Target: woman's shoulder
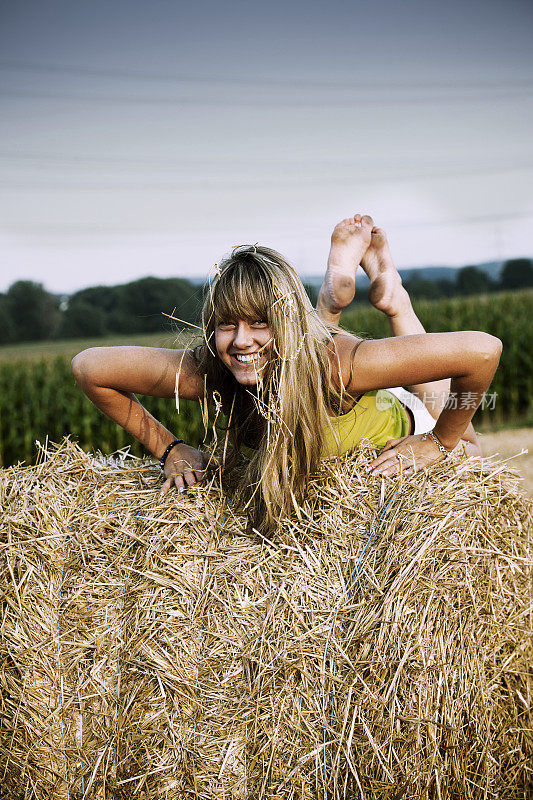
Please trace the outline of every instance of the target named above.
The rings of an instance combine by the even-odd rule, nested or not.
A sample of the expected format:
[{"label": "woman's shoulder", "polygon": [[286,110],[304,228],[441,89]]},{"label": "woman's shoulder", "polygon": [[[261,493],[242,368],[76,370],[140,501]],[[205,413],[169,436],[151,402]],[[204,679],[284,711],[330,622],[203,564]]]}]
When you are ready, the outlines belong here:
[{"label": "woman's shoulder", "polygon": [[183,350],[169,351],[172,353],[169,357],[176,369],[176,381],[175,385],[178,395],[186,399],[202,399],[206,394],[206,380],[205,371],[198,357],[198,348],[188,348]]},{"label": "woman's shoulder", "polygon": [[342,351],[347,348],[352,349],[360,344],[364,339],[342,329],[337,330],[332,333],[330,342],[330,346],[337,350]]},{"label": "woman's shoulder", "polygon": [[331,378],[336,387],[340,389],[349,385],[352,377],[354,360],[355,355],[359,346],[364,340],[346,331],[341,330],[333,334],[328,346],[328,354],[330,359],[331,369]]}]

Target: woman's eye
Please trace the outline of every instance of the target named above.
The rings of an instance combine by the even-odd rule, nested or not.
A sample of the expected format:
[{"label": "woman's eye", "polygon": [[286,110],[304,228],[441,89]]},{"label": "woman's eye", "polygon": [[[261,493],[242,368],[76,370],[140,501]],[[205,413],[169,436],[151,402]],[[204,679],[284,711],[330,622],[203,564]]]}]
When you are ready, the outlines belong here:
[{"label": "woman's eye", "polygon": [[265,327],[267,326],[267,322],[264,320],[258,320],[252,323],[255,327]]},{"label": "woman's eye", "polygon": [[230,330],[235,327],[234,323],[228,322],[222,322],[218,324],[218,328],[222,330]]}]

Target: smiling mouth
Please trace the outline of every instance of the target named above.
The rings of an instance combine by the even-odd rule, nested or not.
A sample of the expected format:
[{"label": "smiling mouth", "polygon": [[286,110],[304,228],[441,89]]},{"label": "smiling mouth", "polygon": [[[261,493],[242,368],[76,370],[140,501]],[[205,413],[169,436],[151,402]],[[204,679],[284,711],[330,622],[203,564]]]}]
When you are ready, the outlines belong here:
[{"label": "smiling mouth", "polygon": [[232,354],[232,357],[237,360],[238,363],[247,364],[251,364],[255,362],[259,361],[262,355],[260,352],[246,355],[240,354]]}]

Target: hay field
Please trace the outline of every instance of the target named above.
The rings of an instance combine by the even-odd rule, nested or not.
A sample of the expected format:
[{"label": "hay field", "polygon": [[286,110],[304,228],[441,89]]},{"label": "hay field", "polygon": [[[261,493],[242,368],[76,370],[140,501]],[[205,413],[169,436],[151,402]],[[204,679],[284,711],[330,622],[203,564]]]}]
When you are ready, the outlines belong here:
[{"label": "hay field", "polygon": [[70,360],[78,353],[85,349],[92,347],[122,345],[126,344],[155,347],[175,347],[179,339],[176,333],[168,332],[137,334],[118,334],[105,337],[28,342],[0,346],[0,364],[5,363],[25,361],[33,362],[42,360],[50,361],[59,357]]},{"label": "hay field", "polygon": [[[533,427],[525,428],[507,429],[492,433],[488,432],[479,434],[484,456],[497,455],[499,459],[511,459],[508,464],[523,477],[523,490],[529,498],[533,498]],[[529,451],[527,453],[517,456],[524,449]]]},{"label": "hay field", "polygon": [[160,476],[155,466],[134,460],[95,458],[66,442],[44,454],[38,466],[0,470],[0,500],[3,510],[0,574],[4,589],[0,633],[3,689],[0,710],[1,797],[5,800],[123,800],[137,797],[152,800],[387,800],[424,797],[445,800],[524,800],[531,797],[533,770],[533,641],[533,567],[532,506],[519,495],[517,479],[501,463],[451,459],[414,478],[384,479],[368,475],[369,450],[324,462],[297,517],[284,519],[270,540],[251,534],[221,493],[216,480],[182,494],[159,495]]}]

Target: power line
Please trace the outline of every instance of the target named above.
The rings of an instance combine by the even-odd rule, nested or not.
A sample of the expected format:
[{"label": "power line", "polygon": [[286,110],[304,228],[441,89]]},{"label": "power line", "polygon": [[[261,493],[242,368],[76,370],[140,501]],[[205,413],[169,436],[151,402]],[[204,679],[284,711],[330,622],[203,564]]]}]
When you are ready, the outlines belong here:
[{"label": "power line", "polygon": [[63,93],[51,93],[20,90],[0,90],[0,97],[15,99],[79,102],[86,104],[161,106],[186,107],[222,107],[226,109],[233,107],[285,107],[293,109],[308,108],[312,109],[333,108],[357,108],[361,106],[369,107],[399,105],[443,105],[506,102],[533,98],[531,89],[518,89],[497,95],[493,93],[482,96],[465,95],[447,96],[436,96],[433,92],[425,97],[356,97],[339,100],[322,99],[308,100],[299,98],[285,99],[263,97],[222,99],[218,97],[203,98],[186,96],[161,98],[140,95],[129,97],[122,95],[87,95]]},{"label": "power line", "polygon": [[533,219],[533,211],[531,212],[521,212],[502,214],[495,214],[477,215],[437,221],[426,221],[419,223],[396,221],[389,222],[387,227],[400,227],[403,229],[412,229],[462,225],[496,223],[507,221],[517,221],[521,219]]},{"label": "power line", "polygon": [[201,75],[161,72],[146,72],[122,69],[104,69],[74,65],[43,64],[3,59],[0,63],[0,67],[15,71],[60,74],[84,77],[89,76],[111,79],[117,79],[137,81],[153,81],[169,83],[206,83],[282,87],[286,86],[335,89],[344,91],[373,91],[381,89],[422,89],[437,90],[457,89],[459,80],[461,89],[476,89],[513,88],[519,86],[533,87],[533,79],[513,79],[505,80],[500,78],[467,82],[463,81],[459,78],[447,80],[405,81],[379,81],[372,79],[365,81],[364,77],[352,84],[343,83],[341,88],[337,79],[328,80],[308,78],[266,78],[261,76],[247,77],[223,76],[219,74]]},{"label": "power line", "polygon": [[[416,222],[401,220],[387,220],[386,226],[388,231],[414,230],[447,227],[468,226],[472,225],[516,222],[526,219],[533,219],[533,211],[531,212],[520,212],[474,215],[434,221],[426,220]],[[14,228],[16,233],[28,233],[58,235],[94,236],[99,233],[105,236],[119,235],[124,236],[139,232],[139,228],[132,229],[126,227],[118,229],[114,226],[103,229],[101,225],[85,226],[81,229],[77,226],[47,226],[25,225]],[[323,235],[306,235],[306,241],[323,241]]]},{"label": "power line", "polygon": [[[192,158],[188,157],[178,160],[167,158],[126,157],[122,156],[81,154],[70,155],[31,151],[5,151],[0,151],[0,159],[8,162],[36,163],[40,166],[57,165],[89,167],[102,166],[107,170],[110,166],[119,169],[123,167],[159,168],[180,170],[205,166],[216,167],[263,166],[269,169],[277,167],[285,169],[292,168],[296,170],[309,167],[331,169],[349,169],[360,170],[363,159],[317,159],[312,155],[296,159],[290,158],[241,157],[230,159],[220,157],[206,158]],[[448,161],[432,159],[425,165],[430,168],[457,169],[472,168],[485,169],[489,172],[494,169],[495,159],[498,164],[498,169],[514,169],[531,166],[533,161],[528,155],[520,162],[515,158],[510,162],[505,162],[498,154],[486,161],[473,165],[471,154],[464,154],[465,161],[458,159]],[[420,169],[421,163],[418,154],[413,154],[412,159],[406,158],[389,162],[388,166],[392,169],[399,168],[410,169],[414,166]],[[383,169],[385,159],[381,158],[373,160]],[[367,172],[371,161],[365,157],[364,162]],[[362,174],[358,170],[357,177]]]},{"label": "power line", "polygon": [[288,180],[286,173],[283,178],[276,177],[257,179],[245,178],[241,175],[199,176],[186,176],[179,182],[165,182],[109,183],[100,181],[92,183],[63,183],[46,181],[36,182],[27,182],[3,180],[1,185],[6,188],[35,191],[41,189],[47,190],[112,191],[176,191],[194,188],[202,189],[218,184],[227,191],[233,188],[241,192],[247,189],[264,189],[270,187],[297,188],[301,186],[318,185],[338,186],[351,185],[357,182],[367,185],[378,183],[392,183],[430,180],[451,179],[529,171],[533,169],[533,163],[523,163],[514,165],[491,165],[491,169],[462,169],[458,171],[428,171],[423,173],[409,172],[402,174],[373,174],[336,177],[331,175],[307,175],[295,174],[293,180]]}]

